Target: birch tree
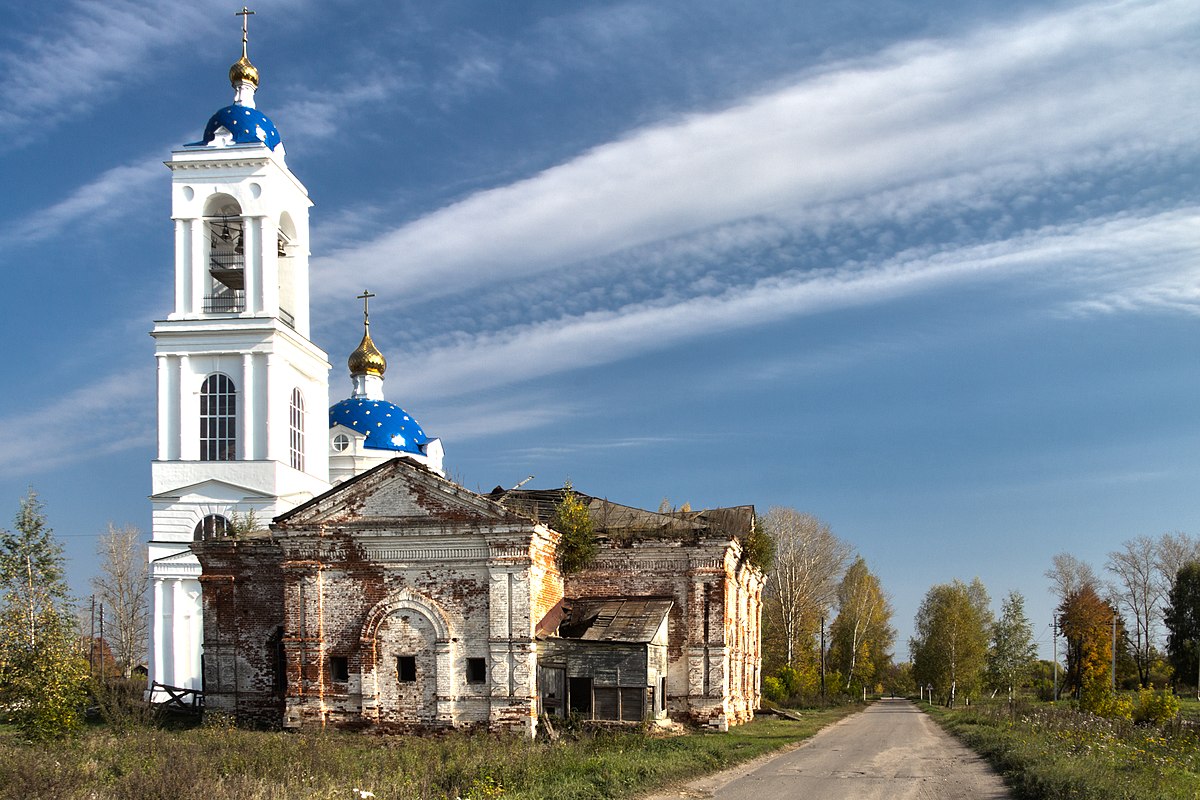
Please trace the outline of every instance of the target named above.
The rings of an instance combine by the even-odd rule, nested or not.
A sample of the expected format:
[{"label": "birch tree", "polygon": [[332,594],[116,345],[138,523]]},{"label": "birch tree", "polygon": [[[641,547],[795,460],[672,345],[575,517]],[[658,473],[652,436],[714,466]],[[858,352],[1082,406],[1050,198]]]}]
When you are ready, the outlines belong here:
[{"label": "birch tree", "polygon": [[1160,556],[1158,544],[1148,536],[1140,536],[1122,543],[1122,549],[1109,553],[1105,568],[1115,577],[1114,596],[1119,608],[1127,612],[1133,623],[1132,653],[1136,666],[1140,685],[1148,686],[1150,668],[1157,656],[1156,647],[1161,616],[1161,607],[1166,596],[1166,590],[1158,566]]},{"label": "birch tree", "polygon": [[919,608],[916,619],[916,635],[909,641],[913,658],[913,671],[918,681],[932,684],[943,692],[948,704],[953,706],[957,692],[974,693],[979,689],[985,665],[992,623],[988,593],[980,580],[976,578],[968,585],[959,580],[931,587]]},{"label": "birch tree", "polygon": [[830,660],[841,673],[845,682],[845,690],[849,691],[856,683],[866,687],[890,662],[895,633],[890,623],[893,611],[889,599],[884,592],[878,578],[870,572],[864,559],[860,556],[850,566],[838,587],[836,594],[838,613],[831,627]]},{"label": "birch tree", "polygon": [[115,659],[124,677],[129,678],[135,665],[139,662],[146,645],[147,627],[147,553],[141,542],[141,531],[133,526],[117,527],[110,523],[105,533],[100,536],[97,547],[101,573],[93,579],[92,584],[107,611],[110,628],[106,635]]},{"label": "birch tree", "polygon": [[1045,577],[1051,581],[1051,591],[1061,602],[1087,588],[1099,592],[1101,582],[1090,565],[1065,552],[1061,552],[1052,557],[1052,568],[1044,573]]},{"label": "birch tree", "polygon": [[992,627],[990,647],[988,651],[985,674],[989,684],[996,690],[1007,690],[1011,698],[1013,690],[1031,676],[1037,657],[1037,648],[1033,634],[1033,627],[1024,610],[1024,596],[1014,589],[1002,602],[1000,615]]},{"label": "birch tree", "polygon": [[798,650],[812,651],[813,636],[821,619],[828,613],[836,597],[837,585],[852,549],[833,534],[828,525],[813,515],[784,507],[773,507],[759,522],[774,543],[774,560],[767,585],[768,612],[775,618],[782,635],[787,666],[794,666],[799,655]]}]

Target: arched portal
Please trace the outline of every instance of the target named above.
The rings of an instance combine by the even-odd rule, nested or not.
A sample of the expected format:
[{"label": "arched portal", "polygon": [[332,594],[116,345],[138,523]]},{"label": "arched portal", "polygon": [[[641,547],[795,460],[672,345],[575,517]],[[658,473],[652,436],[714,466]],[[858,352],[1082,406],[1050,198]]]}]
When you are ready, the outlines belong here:
[{"label": "arched portal", "polygon": [[362,650],[364,657],[364,696],[364,713],[372,714],[380,723],[407,726],[423,726],[437,723],[443,715],[441,705],[447,688],[453,685],[449,626],[445,614],[430,598],[402,589],[369,611],[362,635]]}]

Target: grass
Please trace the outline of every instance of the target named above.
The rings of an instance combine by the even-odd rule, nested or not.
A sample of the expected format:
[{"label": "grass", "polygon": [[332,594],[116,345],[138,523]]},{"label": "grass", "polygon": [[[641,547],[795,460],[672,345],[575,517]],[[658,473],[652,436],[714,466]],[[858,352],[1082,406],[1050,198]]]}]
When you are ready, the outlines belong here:
[{"label": "grass", "polygon": [[1018,797],[1033,800],[1171,800],[1200,797],[1200,741],[1194,728],[1178,721],[1162,726],[1137,726],[1127,721],[1106,719],[1072,709],[1065,704],[1019,702],[1011,710],[1005,702],[953,710],[924,706],[936,720],[996,766]]},{"label": "grass", "polygon": [[370,791],[377,800],[486,800],[490,798],[559,798],[563,800],[623,798],[731,766],[812,736],[818,729],[857,710],[856,705],[804,712],[800,721],[764,717],[724,733],[695,733],[665,738],[634,732],[601,732],[548,743],[488,734],[453,734],[436,737],[386,736],[358,733],[274,733],[210,727],[175,731],[142,727],[121,731],[100,727],[51,747],[22,743],[13,732],[0,733],[0,798],[75,800],[310,800],[361,797],[355,790]]}]

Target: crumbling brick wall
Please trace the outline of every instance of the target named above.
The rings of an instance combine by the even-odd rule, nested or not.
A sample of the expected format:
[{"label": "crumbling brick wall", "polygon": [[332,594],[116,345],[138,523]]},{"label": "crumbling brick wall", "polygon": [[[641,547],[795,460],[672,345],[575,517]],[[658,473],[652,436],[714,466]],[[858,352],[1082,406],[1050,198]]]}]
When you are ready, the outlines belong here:
[{"label": "crumbling brick wall", "polygon": [[670,597],[675,603],[668,617],[668,653],[667,710],[672,716],[696,723],[724,727],[750,720],[759,703],[760,631],[762,572],[741,561],[741,548],[733,539],[703,539],[694,543],[648,539],[619,546],[606,542],[589,568],[565,577],[566,596],[572,598],[637,597]]}]

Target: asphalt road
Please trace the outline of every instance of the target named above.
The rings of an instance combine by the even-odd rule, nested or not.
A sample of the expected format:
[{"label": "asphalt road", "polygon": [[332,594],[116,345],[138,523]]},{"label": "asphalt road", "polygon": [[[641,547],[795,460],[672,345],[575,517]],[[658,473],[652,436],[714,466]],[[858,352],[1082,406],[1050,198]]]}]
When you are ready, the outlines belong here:
[{"label": "asphalt road", "polygon": [[796,749],[735,770],[699,780],[646,800],[677,800],[681,798],[715,798],[719,800],[789,800],[796,798],[868,800],[1008,800],[1011,796],[1001,780],[985,762],[945,732],[907,700],[884,700],[826,729]]}]

